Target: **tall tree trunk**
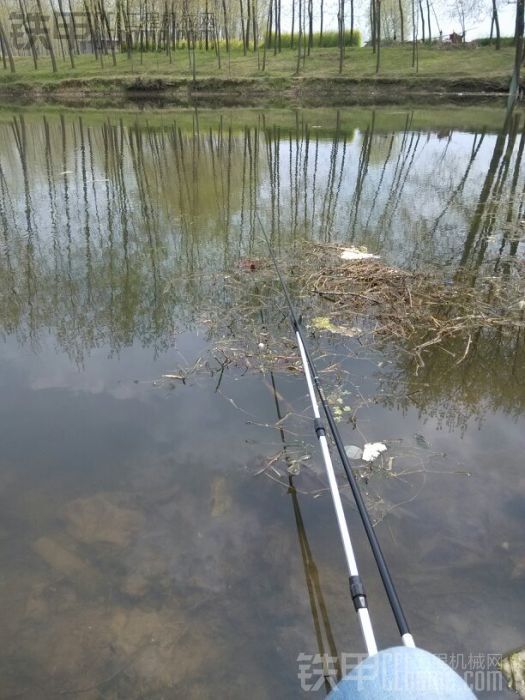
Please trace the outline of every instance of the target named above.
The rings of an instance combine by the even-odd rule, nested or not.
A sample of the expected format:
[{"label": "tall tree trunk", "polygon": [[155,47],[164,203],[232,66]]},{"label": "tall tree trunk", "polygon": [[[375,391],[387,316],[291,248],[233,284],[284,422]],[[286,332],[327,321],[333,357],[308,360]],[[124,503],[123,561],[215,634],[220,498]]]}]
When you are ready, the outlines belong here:
[{"label": "tall tree trunk", "polygon": [[208,51],[209,49],[209,38],[208,23],[209,9],[208,4],[208,0],[205,0],[205,50]]},{"label": "tall tree trunk", "polygon": [[249,50],[251,23],[252,0],[247,0],[247,7],[246,30],[246,50]]},{"label": "tall tree trunk", "polygon": [[[276,55],[278,50],[279,36],[279,29],[280,19],[279,15],[280,13],[279,4],[278,0],[274,0],[274,10],[273,8],[275,30],[274,33],[274,55]],[[272,4],[273,0],[270,0],[270,4]]]},{"label": "tall tree trunk", "polygon": [[514,68],[509,90],[508,103],[508,110],[510,111],[519,97],[521,64],[523,59],[524,10],[525,0],[517,0],[516,11],[515,34],[515,51]]},{"label": "tall tree trunk", "polygon": [[319,42],[319,46],[322,46],[323,35],[324,13],[324,0],[321,0],[320,5],[320,27]]},{"label": "tall tree trunk", "polygon": [[276,0],[277,6],[277,14],[276,21],[277,19],[276,29],[278,37],[278,51],[280,54],[282,49],[281,30],[281,26],[282,4],[282,0]]},{"label": "tall tree trunk", "polygon": [[270,1],[268,8],[265,37],[263,43],[263,52],[262,71],[264,72],[266,68],[266,62],[267,52],[268,46],[271,41],[271,28],[273,9],[273,3],[274,2]]},{"label": "tall tree trunk", "polygon": [[124,11],[124,5],[121,6],[123,13],[124,23],[126,38],[126,45],[127,57],[130,61],[132,57],[133,43],[133,39],[130,20],[129,11],[129,0],[126,0],[126,8]]},{"label": "tall tree trunk", "polygon": [[76,54],[80,56],[80,51],[78,41],[76,25],[76,21],[73,10],[72,5],[72,0],[68,0],[69,11],[69,15],[71,20],[71,27],[73,34],[73,38],[75,46]]},{"label": "tall tree trunk", "polygon": [[16,71],[15,63],[13,57],[12,51],[5,32],[2,22],[0,17],[0,37],[2,41],[3,51],[7,52],[8,61],[9,59],[10,69],[11,73],[15,73]]},{"label": "tall tree trunk", "polygon": [[273,18],[274,1],[271,0],[268,4],[267,18],[266,27],[266,31],[264,39],[264,48],[271,47],[272,43]]},{"label": "tall tree trunk", "polygon": [[371,36],[373,52],[375,55],[376,49],[376,34],[377,36],[376,27],[376,0],[370,0],[370,14],[371,32]]},{"label": "tall tree trunk", "polygon": [[27,13],[24,4],[24,0],[19,0],[19,5],[22,17],[22,22],[29,42],[33,60],[35,70],[39,69],[38,68],[38,58],[33,34],[27,18]]},{"label": "tall tree trunk", "polygon": [[377,32],[377,36],[376,43],[377,41],[376,60],[376,75],[379,71],[380,67],[380,60],[381,38],[381,0],[377,0],[376,21]]},{"label": "tall tree trunk", "polygon": [[411,4],[412,20],[412,67],[414,68],[416,65],[416,45],[417,37],[416,33],[417,29],[416,13],[415,4],[415,0],[412,0]]},{"label": "tall tree trunk", "polygon": [[108,40],[110,44],[113,66],[117,65],[114,42],[112,35],[108,17],[106,11],[105,12],[104,0],[99,0],[99,6],[103,23],[104,23]]},{"label": "tall tree trunk", "polygon": [[[123,44],[122,19],[123,14],[122,16],[121,0],[116,0],[115,8],[116,12],[116,33],[115,38],[118,46],[121,48]],[[167,7],[165,3],[164,14],[164,19],[167,23]]]},{"label": "tall tree trunk", "polygon": [[425,43],[425,22],[423,9],[422,0],[419,0],[419,4],[421,20],[422,28],[422,42]]},{"label": "tall tree trunk", "polygon": [[213,30],[213,36],[214,40],[219,72],[222,67],[220,47],[218,25],[216,19],[218,16],[218,0],[214,0],[214,7]]},{"label": "tall tree trunk", "polygon": [[2,53],[2,65],[4,66],[4,70],[7,70],[7,64],[6,49],[4,45],[4,39],[3,34],[4,33],[0,32],[0,50]]},{"label": "tall tree trunk", "polygon": [[0,49],[2,56],[2,62],[4,70],[7,70],[7,66],[6,51],[4,47],[4,43],[2,33],[0,33]]},{"label": "tall tree trunk", "polygon": [[308,0],[308,55],[310,55],[311,49],[313,46],[313,0]]},{"label": "tall tree trunk", "polygon": [[398,4],[399,8],[400,21],[400,25],[401,43],[404,43],[404,17],[403,4],[403,0],[399,0]]},{"label": "tall tree trunk", "polygon": [[297,60],[296,73],[298,76],[300,71],[301,53],[302,31],[302,0],[298,0],[298,23],[299,27],[298,36],[298,43]]},{"label": "tall tree trunk", "polygon": [[497,0],[492,0],[493,13],[492,16],[493,24],[495,25],[496,33],[496,50],[501,50],[501,43],[500,28],[498,12],[497,5]]},{"label": "tall tree trunk", "polygon": [[222,5],[224,21],[224,32],[226,48],[227,53],[229,54],[230,50],[229,36],[228,23],[228,16],[226,4],[226,0],[222,0]]},{"label": "tall tree trunk", "polygon": [[58,21],[58,13],[54,9],[51,4],[51,10],[53,17],[56,35],[58,38],[61,52],[62,60],[65,61],[65,55],[63,43],[63,38]]},{"label": "tall tree trunk", "polygon": [[253,51],[256,52],[258,45],[258,37],[257,14],[257,0],[253,0],[252,15],[252,19],[253,41]]},{"label": "tall tree trunk", "polygon": [[91,39],[92,45],[94,51],[95,59],[98,60],[98,54],[99,56],[98,47],[98,43],[96,34],[90,10],[88,5],[87,0],[84,0],[84,5],[88,27]]},{"label": "tall tree trunk", "polygon": [[339,32],[339,72],[341,75],[343,68],[344,57],[345,51],[345,43],[344,4],[344,0],[339,0],[338,22]]},{"label": "tall tree trunk", "polygon": [[295,48],[294,47],[294,40],[295,20],[295,0],[292,0],[292,12],[291,33],[291,49]]},{"label": "tall tree trunk", "polygon": [[67,40],[68,51],[71,65],[71,68],[75,68],[74,56],[73,45],[72,43],[70,29],[67,23],[63,6],[63,0],[58,0],[59,10]]},{"label": "tall tree trunk", "polygon": [[350,0],[350,46],[353,46],[354,37],[355,21],[355,13],[354,0]]},{"label": "tall tree trunk", "polygon": [[245,56],[247,52],[247,46],[245,26],[244,15],[243,0],[239,0],[240,4],[240,12],[241,28],[243,47],[243,52]]},{"label": "tall tree trunk", "polygon": [[430,7],[429,0],[426,0],[427,10],[427,17],[428,37],[428,41],[430,45],[432,42],[431,22]]}]

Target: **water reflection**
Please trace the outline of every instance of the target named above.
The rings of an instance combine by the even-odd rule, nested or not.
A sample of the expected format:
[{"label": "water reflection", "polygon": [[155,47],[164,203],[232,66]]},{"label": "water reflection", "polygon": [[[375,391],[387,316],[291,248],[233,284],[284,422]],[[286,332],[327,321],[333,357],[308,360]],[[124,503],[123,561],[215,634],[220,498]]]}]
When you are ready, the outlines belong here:
[{"label": "water reflection", "polygon": [[[288,479],[289,496],[272,482],[251,476],[269,451],[286,448],[287,436],[259,426],[275,423],[275,396],[257,377],[233,372],[169,389],[153,387],[151,380],[172,369],[180,354],[189,365],[210,346],[202,324],[213,314],[227,319],[232,307],[244,310],[225,281],[242,259],[265,256],[255,217],[258,211],[277,249],[292,252],[300,239],[351,242],[381,253],[389,262],[413,268],[436,265],[474,285],[486,274],[510,279],[521,273],[524,176],[521,165],[525,140],[521,116],[511,117],[503,129],[420,128],[416,112],[355,114],[350,111],[280,117],[253,114],[247,124],[228,115],[192,112],[135,117],[87,113],[3,114],[0,119],[0,322],[5,341],[0,368],[2,457],[0,475],[2,563],[1,595],[6,610],[0,666],[2,694],[43,698],[82,693],[85,698],[160,697],[164,692],[200,696],[298,697],[297,652],[361,651],[362,646],[352,620],[329,501],[300,495],[309,471]],[[356,387],[350,402],[365,397],[357,428],[369,438],[401,440],[407,448],[390,451],[406,468],[401,480],[373,474],[366,491],[388,517],[383,533],[418,641],[436,650],[504,651],[522,643],[515,621],[522,614],[523,518],[516,496],[523,488],[518,440],[523,422],[523,337],[519,329],[510,341],[491,332],[472,339],[469,356],[459,365],[440,349],[430,350],[417,376],[406,357],[385,347],[384,354],[351,354],[348,369]],[[359,551],[382,641],[395,641],[369,553]],[[246,282],[246,298],[257,301],[253,319],[271,304],[275,310],[264,322],[282,323],[274,288]],[[278,391],[296,414],[304,411],[304,386],[293,377],[278,376]],[[433,458],[423,458],[413,436],[424,431]],[[426,466],[408,473],[409,450]],[[356,441],[355,424],[342,425],[345,441]],[[446,475],[433,468],[435,454],[445,461]],[[472,417],[483,423],[484,432],[473,430]],[[491,596],[496,581],[501,596]],[[463,349],[448,347],[459,358]]]}]

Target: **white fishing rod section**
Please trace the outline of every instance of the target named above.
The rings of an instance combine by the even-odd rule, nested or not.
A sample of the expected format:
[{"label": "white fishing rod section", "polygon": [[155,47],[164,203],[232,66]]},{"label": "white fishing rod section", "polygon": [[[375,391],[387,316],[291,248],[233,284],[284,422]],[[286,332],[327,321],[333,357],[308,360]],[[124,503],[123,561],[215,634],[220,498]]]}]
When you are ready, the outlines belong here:
[{"label": "white fishing rod section", "polygon": [[320,427],[325,435],[324,441],[326,444],[326,434],[320,422],[317,396],[320,401],[342,465],[349,484],[383,584],[394,617],[404,646],[409,647],[416,646],[410,630],[389,569],[383,553],[364,500],[344,448],[344,444],[335,421],[333,414],[325,395],[316,370],[315,365],[306,345],[301,328],[293,307],[288,289],[278,265],[270,242],[258,213],[256,215],[288,307],[290,319],[301,353],[305,374],[309,379],[309,388],[310,394],[317,407],[316,424],[316,432]]},{"label": "white fishing rod section", "polygon": [[302,360],[315,422],[315,429],[319,442],[328,479],[331,494],[348,569],[351,593],[354,605],[360,624],[368,655],[373,657],[378,651],[369,613],[366,595],[361,581],[355,556],[337,482],[324,428],[322,424],[317,399],[305,350],[300,334],[296,329],[296,337]]}]

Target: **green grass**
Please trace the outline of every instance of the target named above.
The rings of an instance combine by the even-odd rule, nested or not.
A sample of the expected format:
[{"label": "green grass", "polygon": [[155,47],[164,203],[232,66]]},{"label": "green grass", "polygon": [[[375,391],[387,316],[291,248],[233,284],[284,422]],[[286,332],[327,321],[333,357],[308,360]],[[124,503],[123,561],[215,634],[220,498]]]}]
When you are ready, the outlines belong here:
[{"label": "green grass", "polygon": [[[439,79],[443,81],[462,79],[476,81],[508,78],[513,63],[514,49],[507,46],[496,52],[493,47],[459,48],[419,47],[419,73],[412,68],[412,48],[408,46],[385,47],[381,51],[381,65],[379,77],[397,80],[408,80],[426,78]],[[71,69],[67,61],[59,61],[58,73],[52,73],[49,58],[40,57],[39,69],[35,71],[30,58],[16,58],[16,74],[0,69],[0,86],[21,82],[31,86],[65,80],[130,80],[138,78],[165,79],[191,78],[187,51],[179,50],[173,53],[171,65],[165,53],[147,53],[141,58],[137,52],[130,61],[124,53],[117,56],[117,67],[112,65],[111,56],[104,56],[103,65],[92,56],[77,56],[75,69]],[[275,56],[268,50],[266,72],[261,71],[263,50],[244,56],[240,49],[235,49],[229,57],[222,52],[222,69],[218,68],[214,52],[196,51],[196,74],[199,79],[291,78],[296,72],[296,52],[288,49]],[[315,48],[299,72],[301,76],[312,78],[334,78],[338,76],[338,50],[333,48]],[[342,77],[360,79],[374,79],[376,58],[369,47],[347,48]]]}]

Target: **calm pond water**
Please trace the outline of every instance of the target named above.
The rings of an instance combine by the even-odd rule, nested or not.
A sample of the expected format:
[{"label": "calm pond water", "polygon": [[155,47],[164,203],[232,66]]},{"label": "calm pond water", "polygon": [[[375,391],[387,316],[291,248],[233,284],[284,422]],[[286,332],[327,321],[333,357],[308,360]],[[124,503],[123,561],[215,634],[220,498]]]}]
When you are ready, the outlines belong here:
[{"label": "calm pond water", "polygon": [[[175,112],[0,111],[0,610],[0,698],[291,698],[327,692],[316,664],[306,693],[298,676],[298,655],[363,653],[363,646],[347,591],[347,580],[331,505],[324,488],[310,423],[303,420],[291,438],[304,463],[292,492],[281,464],[268,477],[259,471],[282,447],[277,416],[306,411],[304,378],[285,370],[270,376],[228,365],[215,351],[217,319],[232,312],[229,281],[248,259],[266,256],[257,219],[259,213],[279,252],[289,254],[301,238],[366,246],[389,263],[414,269],[441,268],[450,280],[463,268],[473,282],[480,274],[498,276],[524,260],[524,126],[520,114],[502,130],[504,114],[489,109],[399,110]],[[511,342],[476,343],[463,364],[437,351],[417,374],[404,355],[323,341],[341,356],[348,374],[337,388],[356,420],[340,422],[345,442],[387,441],[397,477],[378,470],[361,481],[417,643],[445,657],[475,685],[480,697],[513,697],[493,667],[496,656],[524,644],[525,516],[523,339],[518,332]],[[397,633],[350,497],[345,501],[380,646],[397,643]],[[184,383],[175,377],[193,367]]]}]

